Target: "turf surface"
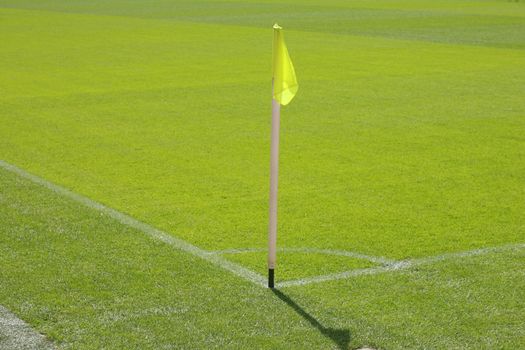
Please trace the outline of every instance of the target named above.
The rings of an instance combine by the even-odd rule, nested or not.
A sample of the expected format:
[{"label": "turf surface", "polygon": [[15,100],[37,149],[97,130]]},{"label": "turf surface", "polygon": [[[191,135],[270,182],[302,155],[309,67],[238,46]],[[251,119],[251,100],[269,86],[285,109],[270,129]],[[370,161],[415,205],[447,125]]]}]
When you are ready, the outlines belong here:
[{"label": "turf surface", "polygon": [[0,302],[54,341],[61,349],[258,348],[302,349],[307,348],[354,348],[365,345],[389,349],[424,348],[519,348],[525,338],[522,320],[525,316],[524,249],[461,259],[394,273],[368,276],[301,287],[291,287],[275,293],[245,281],[197,258],[150,239],[141,232],[123,226],[107,216],[78,204],[0,168],[0,218],[2,231],[0,237]]},{"label": "turf surface", "polygon": [[[282,111],[279,246],[345,250],[394,259],[414,258],[525,241],[525,99],[525,3],[502,1],[184,1],[0,1],[0,30],[3,36],[0,57],[0,158],[209,250],[264,248],[266,243],[269,141],[271,26],[277,20],[283,26],[300,82],[300,91],[293,103]],[[523,316],[516,293],[523,271],[523,252],[494,257],[491,266],[481,257],[417,272],[321,284],[311,288],[289,289],[295,298],[337,329],[350,329],[354,345],[440,347],[511,347],[523,343],[525,329],[515,323]],[[16,299],[16,275],[33,266],[54,276],[54,263],[27,247],[27,261],[3,254],[2,304],[22,313],[24,302],[50,308],[61,290],[47,298],[36,291],[47,282],[45,274]],[[281,278],[298,278],[368,266],[368,262],[309,254],[282,254]],[[84,336],[68,333],[67,327],[31,309],[24,314],[50,336],[78,347],[95,347],[96,322]],[[214,290],[205,307],[223,311],[247,290],[231,286],[231,297],[218,302],[225,279],[240,282],[201,262],[193,271]],[[289,338],[277,324],[275,343],[258,342],[258,346],[280,347],[292,339],[328,346],[335,343],[312,330],[316,326],[287,307],[281,323],[301,328],[289,319],[298,316],[302,328]],[[45,219],[45,214],[28,217],[2,211],[2,250],[17,253],[20,248],[8,237],[22,234],[20,219],[30,223]],[[10,194],[9,202],[37,210],[53,210],[33,201],[37,190],[30,187]],[[265,263],[263,253],[223,255],[261,273]],[[268,303],[279,309],[276,296],[255,290],[260,305],[252,306],[246,319],[255,320]],[[154,245],[144,251],[165,250],[165,263],[183,266],[188,257]],[[237,348],[249,343],[242,330],[229,338],[225,327],[215,345],[224,346],[224,336]],[[63,264],[79,255],[75,248],[56,238],[49,249],[63,249]],[[115,346],[131,341],[132,331],[123,329],[119,334],[108,332],[106,341]],[[169,344],[149,322],[139,329],[151,333],[151,344]],[[90,257],[103,256],[105,221],[93,241],[101,248]],[[165,325],[198,321],[193,314],[179,319],[163,314]],[[56,210],[56,220],[75,227],[75,215]],[[14,190],[9,175],[3,174],[2,199]],[[215,318],[215,323],[237,318],[233,310]],[[69,323],[79,311],[68,313],[66,304],[50,311],[69,314]],[[179,345],[196,346],[182,330]],[[79,286],[96,273],[93,269],[75,282]],[[110,301],[123,286],[111,286],[107,296]],[[128,307],[138,307],[144,295],[131,298]],[[95,219],[83,224],[83,232],[90,232]],[[123,247],[118,259],[134,258]],[[78,317],[77,329],[93,321]],[[214,334],[210,324],[198,334]],[[159,290],[159,294],[176,289],[175,284]],[[112,264],[100,262],[102,272]],[[128,232],[120,227],[105,232]],[[141,239],[127,243],[140,247]],[[387,294],[383,282],[392,288]]]}]

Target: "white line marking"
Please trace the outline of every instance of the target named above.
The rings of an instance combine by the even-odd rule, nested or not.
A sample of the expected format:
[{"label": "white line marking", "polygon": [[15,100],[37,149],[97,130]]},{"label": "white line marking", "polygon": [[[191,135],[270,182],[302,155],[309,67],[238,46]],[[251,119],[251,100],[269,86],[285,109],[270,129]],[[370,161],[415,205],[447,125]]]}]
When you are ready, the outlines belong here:
[{"label": "white line marking", "polygon": [[507,244],[498,246],[481,248],[472,250],[459,252],[445,253],[440,255],[421,258],[409,260],[413,266],[429,264],[433,263],[447,260],[460,258],[471,257],[475,256],[508,251],[525,249],[525,243],[518,243],[514,244]]},{"label": "white line marking", "polygon": [[23,321],[4,307],[0,306],[0,348],[4,349],[21,350],[25,349],[44,350],[50,350],[55,349],[54,345],[42,335],[38,333]]},{"label": "white line marking", "polygon": [[[313,253],[330,255],[343,256],[359,259],[366,260],[382,265],[387,265],[396,263],[396,261],[394,260],[379,256],[372,256],[350,251],[339,250],[325,249],[315,248],[301,247],[296,248],[277,248],[277,252],[284,252]],[[239,249],[230,249],[208,252],[214,254],[235,254],[255,252],[267,252],[267,248],[243,248]]]},{"label": "white line marking", "polygon": [[356,269],[343,272],[306,278],[295,280],[284,281],[279,283],[276,283],[276,287],[279,288],[295,286],[301,286],[310,284],[314,283],[318,283],[336,280],[346,279],[351,277],[367,275],[373,275],[375,274],[389,272],[397,270],[405,269],[411,266],[409,262],[399,262],[390,265],[360,269]]},{"label": "white line marking", "polygon": [[56,193],[103,213],[125,225],[141,231],[145,233],[154,239],[160,241],[205,260],[259,286],[266,287],[266,278],[261,275],[233,262],[227,260],[218,255],[211,254],[207,251],[197,247],[187,242],[140,221],[130,216],[83,196],[27,172],[26,171],[4,161],[0,160],[0,167],[42,186]]},{"label": "white line marking", "polygon": [[425,265],[447,260],[455,260],[455,259],[508,251],[525,249],[525,243],[520,243],[518,244],[509,244],[500,246],[483,248],[473,250],[451,253],[447,253],[440,255],[415,259],[411,259],[400,261],[384,266],[361,269],[351,270],[343,272],[295,280],[285,281],[276,284],[276,287],[281,288],[295,286],[301,286],[309,284],[344,279],[352,277],[377,274],[407,269],[416,266]]}]

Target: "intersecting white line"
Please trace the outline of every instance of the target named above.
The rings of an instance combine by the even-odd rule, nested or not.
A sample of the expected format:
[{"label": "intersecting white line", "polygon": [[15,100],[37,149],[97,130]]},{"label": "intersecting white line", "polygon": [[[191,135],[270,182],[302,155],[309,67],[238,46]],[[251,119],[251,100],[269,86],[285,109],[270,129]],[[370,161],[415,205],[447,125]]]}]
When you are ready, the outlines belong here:
[{"label": "intersecting white line", "polygon": [[407,269],[412,267],[434,263],[447,260],[454,260],[459,258],[463,258],[500,252],[525,249],[525,243],[520,243],[516,244],[508,244],[499,246],[483,248],[459,252],[449,253],[421,258],[402,260],[383,266],[360,269],[356,269],[343,272],[294,280],[284,281],[276,284],[276,287],[284,287],[299,286],[336,280],[345,279],[351,277],[383,273]]},{"label": "intersecting white line", "polygon": [[161,241],[174,247],[207,261],[259,286],[266,286],[266,280],[263,276],[240,265],[225,259],[219,255],[209,254],[209,252],[147,224],[132,217],[67,189],[25,171],[0,159],[0,167],[42,186],[54,192],[105,214],[123,224],[143,232],[155,240]]}]

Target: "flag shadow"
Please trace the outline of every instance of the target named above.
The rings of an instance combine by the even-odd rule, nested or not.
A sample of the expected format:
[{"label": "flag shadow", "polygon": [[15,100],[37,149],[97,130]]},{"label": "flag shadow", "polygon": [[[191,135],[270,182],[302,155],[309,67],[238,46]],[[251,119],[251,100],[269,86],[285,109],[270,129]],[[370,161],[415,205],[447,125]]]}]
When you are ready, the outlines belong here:
[{"label": "flag shadow", "polygon": [[297,304],[288,296],[282,292],[276,289],[271,289],[274,294],[280,299],[288,305],[297,313],[306,320],[313,326],[317,328],[321,334],[330,339],[337,345],[339,349],[344,350],[348,349],[349,344],[351,337],[349,329],[338,329],[328,328],[324,326],[316,319],[311,315],[304,310]]}]

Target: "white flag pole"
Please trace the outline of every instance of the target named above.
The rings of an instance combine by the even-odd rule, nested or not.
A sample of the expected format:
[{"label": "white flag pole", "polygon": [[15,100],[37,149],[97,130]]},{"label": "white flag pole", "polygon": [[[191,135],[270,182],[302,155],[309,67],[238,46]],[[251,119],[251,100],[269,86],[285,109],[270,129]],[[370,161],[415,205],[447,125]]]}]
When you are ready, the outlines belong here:
[{"label": "white flag pole", "polygon": [[268,288],[274,288],[274,271],[276,263],[276,252],[277,230],[277,205],[278,183],[279,142],[280,116],[280,103],[274,99],[272,99],[272,121],[271,144],[271,159],[270,182],[269,211],[268,253],[268,267],[269,271],[268,280]]}]

